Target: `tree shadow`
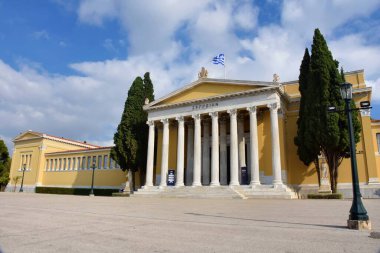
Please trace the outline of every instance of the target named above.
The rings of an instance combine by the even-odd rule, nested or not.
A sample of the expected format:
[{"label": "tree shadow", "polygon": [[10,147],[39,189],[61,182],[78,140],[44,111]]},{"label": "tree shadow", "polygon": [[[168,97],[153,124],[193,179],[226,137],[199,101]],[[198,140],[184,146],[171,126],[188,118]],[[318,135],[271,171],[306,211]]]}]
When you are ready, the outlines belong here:
[{"label": "tree shadow", "polygon": [[244,218],[225,216],[219,215],[215,215],[196,213],[185,213],[183,214],[198,216],[208,217],[221,218],[238,220],[251,221],[259,222],[263,222],[279,224],[301,225],[306,226],[312,226],[323,227],[332,228],[343,229],[347,229],[347,227],[345,226],[334,225],[316,224],[305,223],[295,222],[276,221],[270,220],[258,219]]}]

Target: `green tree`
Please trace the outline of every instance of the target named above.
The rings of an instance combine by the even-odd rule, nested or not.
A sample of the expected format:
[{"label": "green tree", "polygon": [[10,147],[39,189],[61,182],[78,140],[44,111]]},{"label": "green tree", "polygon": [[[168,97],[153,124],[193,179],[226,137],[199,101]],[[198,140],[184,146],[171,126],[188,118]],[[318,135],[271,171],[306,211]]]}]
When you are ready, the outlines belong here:
[{"label": "green tree", "polygon": [[117,131],[114,135],[114,142],[115,146],[111,149],[111,156],[121,167],[124,171],[128,170],[129,174],[128,178],[132,192],[135,188],[134,173],[138,171],[142,174],[145,174],[146,166],[147,138],[148,132],[148,128],[146,124],[147,118],[147,113],[142,109],[146,99],[150,101],[154,100],[153,89],[153,85],[150,79],[149,71],[144,76],[144,80],[140,77],[136,77],[128,92],[128,96],[126,100],[120,123],[118,126]]},{"label": "green tree", "polygon": [[[340,94],[340,85],[343,81],[342,73],[339,72],[339,63],[333,59],[332,55],[323,36],[317,28],[314,33],[312,48],[312,53],[310,59],[310,69],[305,98],[306,100],[305,104],[306,110],[299,113],[308,113],[305,133],[308,133],[303,138],[311,138],[307,140],[318,146],[326,159],[329,167],[330,179],[332,190],[335,194],[337,190],[338,168],[342,161],[347,155],[349,151],[349,144],[348,127],[345,113],[329,113],[327,110],[328,106],[334,106],[339,110],[344,110],[344,102]],[[357,112],[353,113],[353,121],[355,137],[356,144],[360,138],[360,125]],[[351,105],[355,108],[354,101]]]},{"label": "green tree", "polygon": [[300,102],[299,117],[297,121],[297,135],[294,139],[294,143],[296,144],[297,148],[297,153],[301,161],[307,166],[314,161],[318,178],[318,184],[320,184],[320,176],[319,161],[318,156],[320,153],[320,149],[318,145],[311,139],[311,135],[310,131],[312,130],[310,124],[311,121],[307,118],[310,116],[309,109],[309,104],[313,98],[308,95],[308,85],[310,78],[310,55],[308,49],[306,48],[302,62],[300,67],[299,84],[299,89],[301,96]]},{"label": "green tree", "polygon": [[3,140],[0,140],[0,190],[4,188],[8,183],[9,179],[10,167],[11,163],[11,159],[10,159],[8,150]]}]

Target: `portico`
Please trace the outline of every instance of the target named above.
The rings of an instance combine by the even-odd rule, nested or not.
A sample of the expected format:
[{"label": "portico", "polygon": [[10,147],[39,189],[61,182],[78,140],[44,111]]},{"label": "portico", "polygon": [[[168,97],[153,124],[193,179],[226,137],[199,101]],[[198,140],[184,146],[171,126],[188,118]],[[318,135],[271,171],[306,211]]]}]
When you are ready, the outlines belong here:
[{"label": "portico", "polygon": [[[206,79],[201,78],[194,83],[161,99],[147,105],[143,108],[148,112],[149,138],[148,145],[147,168],[145,189],[155,185],[162,189],[166,187],[168,169],[174,169],[176,173],[176,187],[193,187],[204,186],[217,187],[221,185],[238,186],[242,184],[241,168],[248,168],[248,184],[253,189],[264,183],[260,179],[260,165],[258,127],[258,114],[260,114],[260,122],[262,130],[268,135],[264,141],[266,150],[270,147],[271,161],[265,161],[267,167],[271,166],[269,185],[276,189],[285,188],[282,177],[280,142],[279,115],[283,103],[281,85],[274,82],[263,83],[230,80]],[[229,86],[233,89],[239,87],[240,91],[205,97],[187,99],[182,97],[189,96],[189,92],[202,85],[206,85],[225,88]],[[154,150],[158,150],[156,157],[156,174],[154,171]],[[169,143],[177,146],[173,153],[169,151]],[[169,167],[168,163],[169,159],[175,160],[175,166]],[[160,134],[160,138],[156,138],[156,133]],[[177,138],[170,138],[173,134]],[[175,98],[175,102],[169,102]],[[267,185],[268,180],[264,180]]]}]

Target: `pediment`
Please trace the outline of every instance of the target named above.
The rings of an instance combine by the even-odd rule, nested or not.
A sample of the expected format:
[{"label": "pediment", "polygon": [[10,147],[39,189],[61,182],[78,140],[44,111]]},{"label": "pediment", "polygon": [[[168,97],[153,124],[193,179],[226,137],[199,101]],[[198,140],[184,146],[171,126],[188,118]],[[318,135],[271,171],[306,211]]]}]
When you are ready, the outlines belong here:
[{"label": "pediment", "polygon": [[15,136],[14,141],[19,141],[33,139],[39,138],[43,137],[43,134],[35,132],[29,131],[22,133],[16,137]]},{"label": "pediment", "polygon": [[175,104],[190,101],[223,95],[231,94],[241,92],[258,89],[264,88],[275,85],[277,84],[266,82],[261,82],[232,80],[218,79],[211,79],[205,78],[199,80],[171,93],[168,95],[148,105],[147,107],[151,107],[158,106]]}]

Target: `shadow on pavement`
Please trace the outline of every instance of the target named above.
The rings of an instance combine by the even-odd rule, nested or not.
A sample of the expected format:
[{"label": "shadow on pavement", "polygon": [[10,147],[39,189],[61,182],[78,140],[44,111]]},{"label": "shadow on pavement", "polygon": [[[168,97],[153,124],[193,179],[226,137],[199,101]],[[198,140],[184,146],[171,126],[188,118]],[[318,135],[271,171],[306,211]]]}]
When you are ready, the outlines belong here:
[{"label": "shadow on pavement", "polygon": [[240,220],[252,221],[261,222],[266,222],[270,223],[283,224],[300,225],[311,226],[326,227],[330,228],[347,229],[347,227],[345,226],[332,225],[318,224],[312,224],[302,223],[292,222],[276,221],[259,219],[243,218],[234,217],[218,215],[213,215],[197,213],[185,213],[183,214],[198,216],[210,217],[221,218],[231,219]]}]

